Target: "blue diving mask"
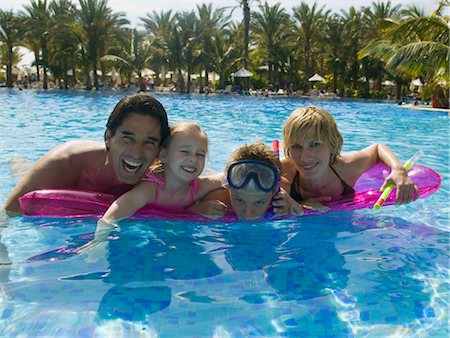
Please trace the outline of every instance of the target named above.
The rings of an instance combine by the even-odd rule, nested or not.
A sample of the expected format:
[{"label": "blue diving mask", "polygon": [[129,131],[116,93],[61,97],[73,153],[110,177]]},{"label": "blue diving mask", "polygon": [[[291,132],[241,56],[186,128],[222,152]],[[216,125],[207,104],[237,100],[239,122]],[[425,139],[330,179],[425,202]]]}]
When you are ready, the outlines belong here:
[{"label": "blue diving mask", "polygon": [[276,167],[266,162],[255,160],[240,160],[232,163],[229,167],[227,173],[227,181],[229,187],[238,190],[243,189],[253,180],[255,186],[261,191],[266,193],[269,192],[273,192],[277,186],[280,180],[280,174]]}]

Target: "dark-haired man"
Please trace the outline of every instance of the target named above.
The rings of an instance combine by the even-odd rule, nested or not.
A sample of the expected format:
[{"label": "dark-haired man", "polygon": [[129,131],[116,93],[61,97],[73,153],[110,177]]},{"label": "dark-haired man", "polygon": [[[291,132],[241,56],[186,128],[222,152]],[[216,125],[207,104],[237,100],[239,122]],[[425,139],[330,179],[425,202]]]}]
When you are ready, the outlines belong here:
[{"label": "dark-haired man", "polygon": [[28,192],[39,189],[72,189],[90,191],[94,191],[119,195],[129,190],[138,183],[150,165],[158,155],[160,145],[170,133],[166,111],[160,103],[150,95],[140,94],[131,96],[125,96],[115,107],[108,120],[104,137],[106,142],[101,142],[77,140],[64,143],[51,150],[36,162],[29,172],[19,181],[3,208],[11,215],[16,212],[20,212],[19,197]]}]

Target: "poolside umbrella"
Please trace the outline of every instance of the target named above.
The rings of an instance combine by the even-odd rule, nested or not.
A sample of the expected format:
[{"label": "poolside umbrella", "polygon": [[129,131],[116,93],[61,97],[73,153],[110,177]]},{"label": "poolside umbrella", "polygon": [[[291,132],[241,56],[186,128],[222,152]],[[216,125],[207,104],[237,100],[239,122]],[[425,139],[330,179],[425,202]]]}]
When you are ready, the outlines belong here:
[{"label": "poolside umbrella", "polygon": [[316,73],[312,77],[307,80],[310,82],[325,82],[325,78],[324,78],[320,75]]},{"label": "poolside umbrella", "polygon": [[141,75],[144,76],[154,76],[156,73],[152,70],[148,68],[145,68],[141,70]]},{"label": "poolside umbrella", "polygon": [[395,86],[395,83],[391,81],[387,80],[385,81],[384,82],[383,80],[382,85],[387,86]]},{"label": "poolside umbrella", "polygon": [[414,80],[411,82],[411,85],[416,86],[423,86],[423,84],[420,79],[421,78],[418,78]]},{"label": "poolside umbrella", "polygon": [[243,67],[236,72],[231,74],[231,76],[235,77],[248,78],[252,76],[254,74],[250,72]]}]

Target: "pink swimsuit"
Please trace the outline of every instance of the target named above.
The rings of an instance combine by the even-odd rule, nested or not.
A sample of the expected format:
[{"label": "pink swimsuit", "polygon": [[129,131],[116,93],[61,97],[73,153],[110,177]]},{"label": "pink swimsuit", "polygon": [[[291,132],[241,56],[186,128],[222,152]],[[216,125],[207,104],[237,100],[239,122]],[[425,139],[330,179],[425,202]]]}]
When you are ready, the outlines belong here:
[{"label": "pink swimsuit", "polygon": [[[142,179],[144,181],[151,182],[156,185],[155,195],[155,199],[153,203],[157,205],[158,203],[159,190],[164,189],[165,181],[164,177],[159,177],[155,176],[151,171],[147,171]],[[197,193],[199,190],[199,179],[197,178],[189,183],[189,203],[185,205],[173,205],[170,207],[183,208],[192,205],[196,202],[195,198]]]}]

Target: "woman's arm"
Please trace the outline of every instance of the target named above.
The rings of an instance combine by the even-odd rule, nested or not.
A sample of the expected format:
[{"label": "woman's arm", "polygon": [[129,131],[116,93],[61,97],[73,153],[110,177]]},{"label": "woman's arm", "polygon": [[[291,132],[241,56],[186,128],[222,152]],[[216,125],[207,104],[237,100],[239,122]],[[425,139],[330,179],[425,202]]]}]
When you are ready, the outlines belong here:
[{"label": "woman's arm", "polygon": [[[372,145],[360,151],[345,154],[341,157],[344,165],[341,170],[338,169],[340,173],[342,172],[344,177],[348,179],[347,183],[353,186],[361,175],[377,163],[383,163],[391,168],[391,172],[385,180],[383,185],[380,189],[382,192],[389,184],[393,184],[397,187],[396,200],[398,204],[410,202],[418,197],[418,189],[412,180],[408,176],[406,170],[403,165],[389,148],[382,144],[372,144]],[[345,166],[351,169],[350,170],[346,170]]]},{"label": "woman's arm", "polygon": [[122,219],[132,216],[138,209],[142,208],[145,204],[154,202],[155,190],[155,185],[150,182],[141,182],[131,190],[122,195],[112,203],[112,204],[105,213],[102,218],[102,220],[108,223],[115,223]]}]

